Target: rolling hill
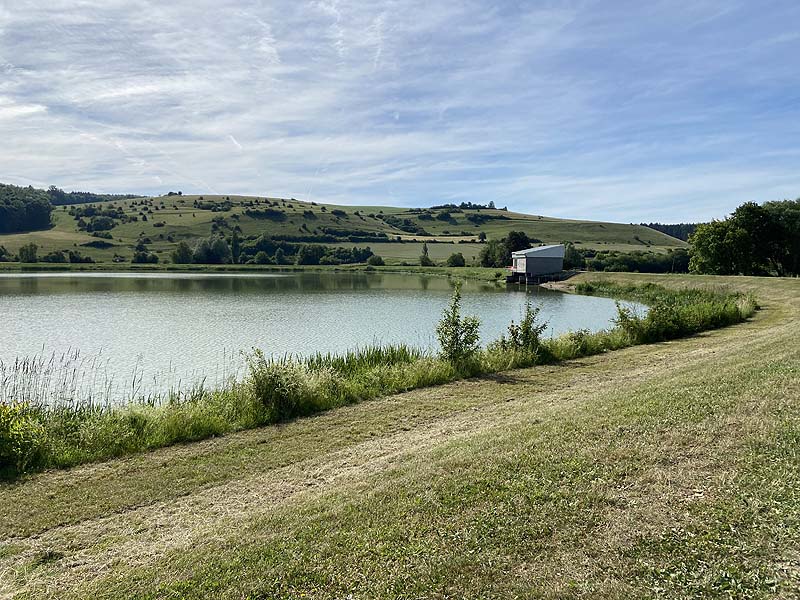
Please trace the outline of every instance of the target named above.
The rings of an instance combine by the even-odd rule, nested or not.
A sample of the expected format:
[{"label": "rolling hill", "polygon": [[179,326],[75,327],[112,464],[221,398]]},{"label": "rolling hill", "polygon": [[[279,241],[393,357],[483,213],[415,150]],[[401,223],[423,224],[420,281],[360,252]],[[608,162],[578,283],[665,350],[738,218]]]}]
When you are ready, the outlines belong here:
[{"label": "rolling hill", "polygon": [[441,261],[454,251],[462,252],[470,263],[480,251],[479,234],[484,233],[487,239],[501,238],[514,229],[547,243],[570,241],[579,247],[601,250],[648,250],[663,252],[671,248],[686,247],[685,242],[641,225],[562,219],[470,205],[466,207],[406,208],[379,206],[338,206],[290,199],[244,196],[173,195],[147,198],[122,198],[104,202],[55,207],[52,214],[53,227],[47,230],[0,235],[0,244],[13,254],[23,245],[32,242],[38,245],[40,255],[53,251],[77,250],[98,262],[129,261],[139,240],[143,240],[163,262],[178,242],[184,240],[190,243],[213,234],[230,236],[235,229],[243,239],[254,239],[262,235],[291,242],[322,243],[331,246],[369,246],[390,263],[417,260],[424,242],[428,242],[431,258]]}]

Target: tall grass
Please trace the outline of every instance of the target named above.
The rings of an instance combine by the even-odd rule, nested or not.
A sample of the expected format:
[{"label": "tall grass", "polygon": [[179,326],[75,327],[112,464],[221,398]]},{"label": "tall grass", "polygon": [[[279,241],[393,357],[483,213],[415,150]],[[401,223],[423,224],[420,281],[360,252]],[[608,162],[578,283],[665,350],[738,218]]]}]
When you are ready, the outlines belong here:
[{"label": "tall grass", "polygon": [[256,349],[247,358],[247,372],[242,379],[231,379],[212,390],[201,386],[185,391],[172,391],[162,396],[136,397],[121,407],[78,393],[83,376],[66,361],[21,363],[0,373],[0,475],[9,476],[45,468],[65,467],[219,435],[296,418],[388,394],[445,383],[463,378],[581,357],[639,344],[670,339],[739,322],[751,316],[758,307],[754,298],[725,290],[670,290],[649,284],[641,286],[588,283],[577,286],[580,293],[599,294],[640,301],[650,307],[644,317],[619,304],[615,328],[593,333],[581,329],[549,340],[539,338],[545,327],[536,321],[537,311],[528,306],[519,325],[510,324],[508,336],[455,359],[400,345],[362,348],[342,354],[318,354],[308,357],[268,357]]}]

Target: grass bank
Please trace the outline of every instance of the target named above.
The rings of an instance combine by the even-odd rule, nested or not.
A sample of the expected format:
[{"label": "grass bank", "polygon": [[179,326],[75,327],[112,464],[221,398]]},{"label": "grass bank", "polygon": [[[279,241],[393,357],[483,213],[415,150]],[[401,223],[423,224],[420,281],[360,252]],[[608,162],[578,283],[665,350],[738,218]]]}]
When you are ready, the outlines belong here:
[{"label": "grass bank", "polygon": [[345,354],[277,359],[268,358],[256,351],[248,357],[249,373],[242,381],[232,381],[218,389],[197,388],[186,394],[179,393],[133,402],[123,407],[104,404],[77,403],[68,398],[56,403],[43,399],[32,401],[22,392],[40,387],[40,374],[35,368],[22,370],[6,384],[22,391],[9,403],[0,405],[0,473],[7,477],[48,468],[62,468],[216,436],[305,416],[395,393],[542,364],[550,364],[640,344],[668,340],[736,323],[750,317],[757,308],[753,297],[729,290],[672,290],[656,285],[617,287],[596,283],[582,283],[577,291],[633,297],[651,306],[646,315],[637,315],[620,305],[616,328],[601,332],[577,331],[556,338],[541,339],[543,325],[536,322],[536,311],[530,308],[518,324],[510,324],[508,335],[479,349],[477,337],[468,342],[468,319],[461,317],[458,292],[452,303],[447,332],[439,337],[444,351],[439,356],[403,346],[365,348]]},{"label": "grass bank", "polygon": [[290,422],[62,471],[38,473],[0,487],[0,595],[18,598],[368,598],[794,598],[800,582],[800,429],[800,287],[797,280],[604,274],[578,277],[627,285],[654,282],[670,289],[726,287],[744,294],[756,293],[763,309],[746,322],[673,341],[647,345],[389,396]]}]

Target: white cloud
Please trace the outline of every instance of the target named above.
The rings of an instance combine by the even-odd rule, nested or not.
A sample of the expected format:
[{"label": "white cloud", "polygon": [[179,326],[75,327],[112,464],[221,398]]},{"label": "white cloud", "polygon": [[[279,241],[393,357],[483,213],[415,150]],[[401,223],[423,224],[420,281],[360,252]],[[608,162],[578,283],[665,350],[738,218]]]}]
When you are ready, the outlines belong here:
[{"label": "white cloud", "polygon": [[762,13],[750,6],[705,0],[681,12],[670,2],[604,4],[566,1],[541,7],[480,2],[432,3],[419,0],[366,1],[210,0],[164,3],[153,0],[31,0],[0,6],[0,122],[5,143],[0,148],[1,178],[104,191],[246,192],[299,197],[311,191],[319,201],[422,204],[448,200],[499,200],[517,210],[576,217],[633,220],[655,218],[689,220],[726,212],[738,201],[800,195],[800,157],[792,152],[800,125],[796,95],[799,76],[790,57],[800,51],[800,38],[786,27],[800,12],[789,1]]}]

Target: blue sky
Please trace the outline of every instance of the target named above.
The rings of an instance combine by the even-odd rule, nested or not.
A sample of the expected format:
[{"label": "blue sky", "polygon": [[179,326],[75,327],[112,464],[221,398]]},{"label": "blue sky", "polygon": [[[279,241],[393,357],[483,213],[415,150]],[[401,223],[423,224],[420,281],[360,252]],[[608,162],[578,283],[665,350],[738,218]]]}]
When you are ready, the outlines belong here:
[{"label": "blue sky", "polygon": [[515,210],[564,217],[623,221],[692,221],[724,216],[743,201],[797,198],[800,189],[800,2],[792,1],[661,1],[479,2],[287,0],[262,1],[0,0],[0,182],[108,192],[252,193],[338,203],[419,206],[459,201],[493,202]]}]

